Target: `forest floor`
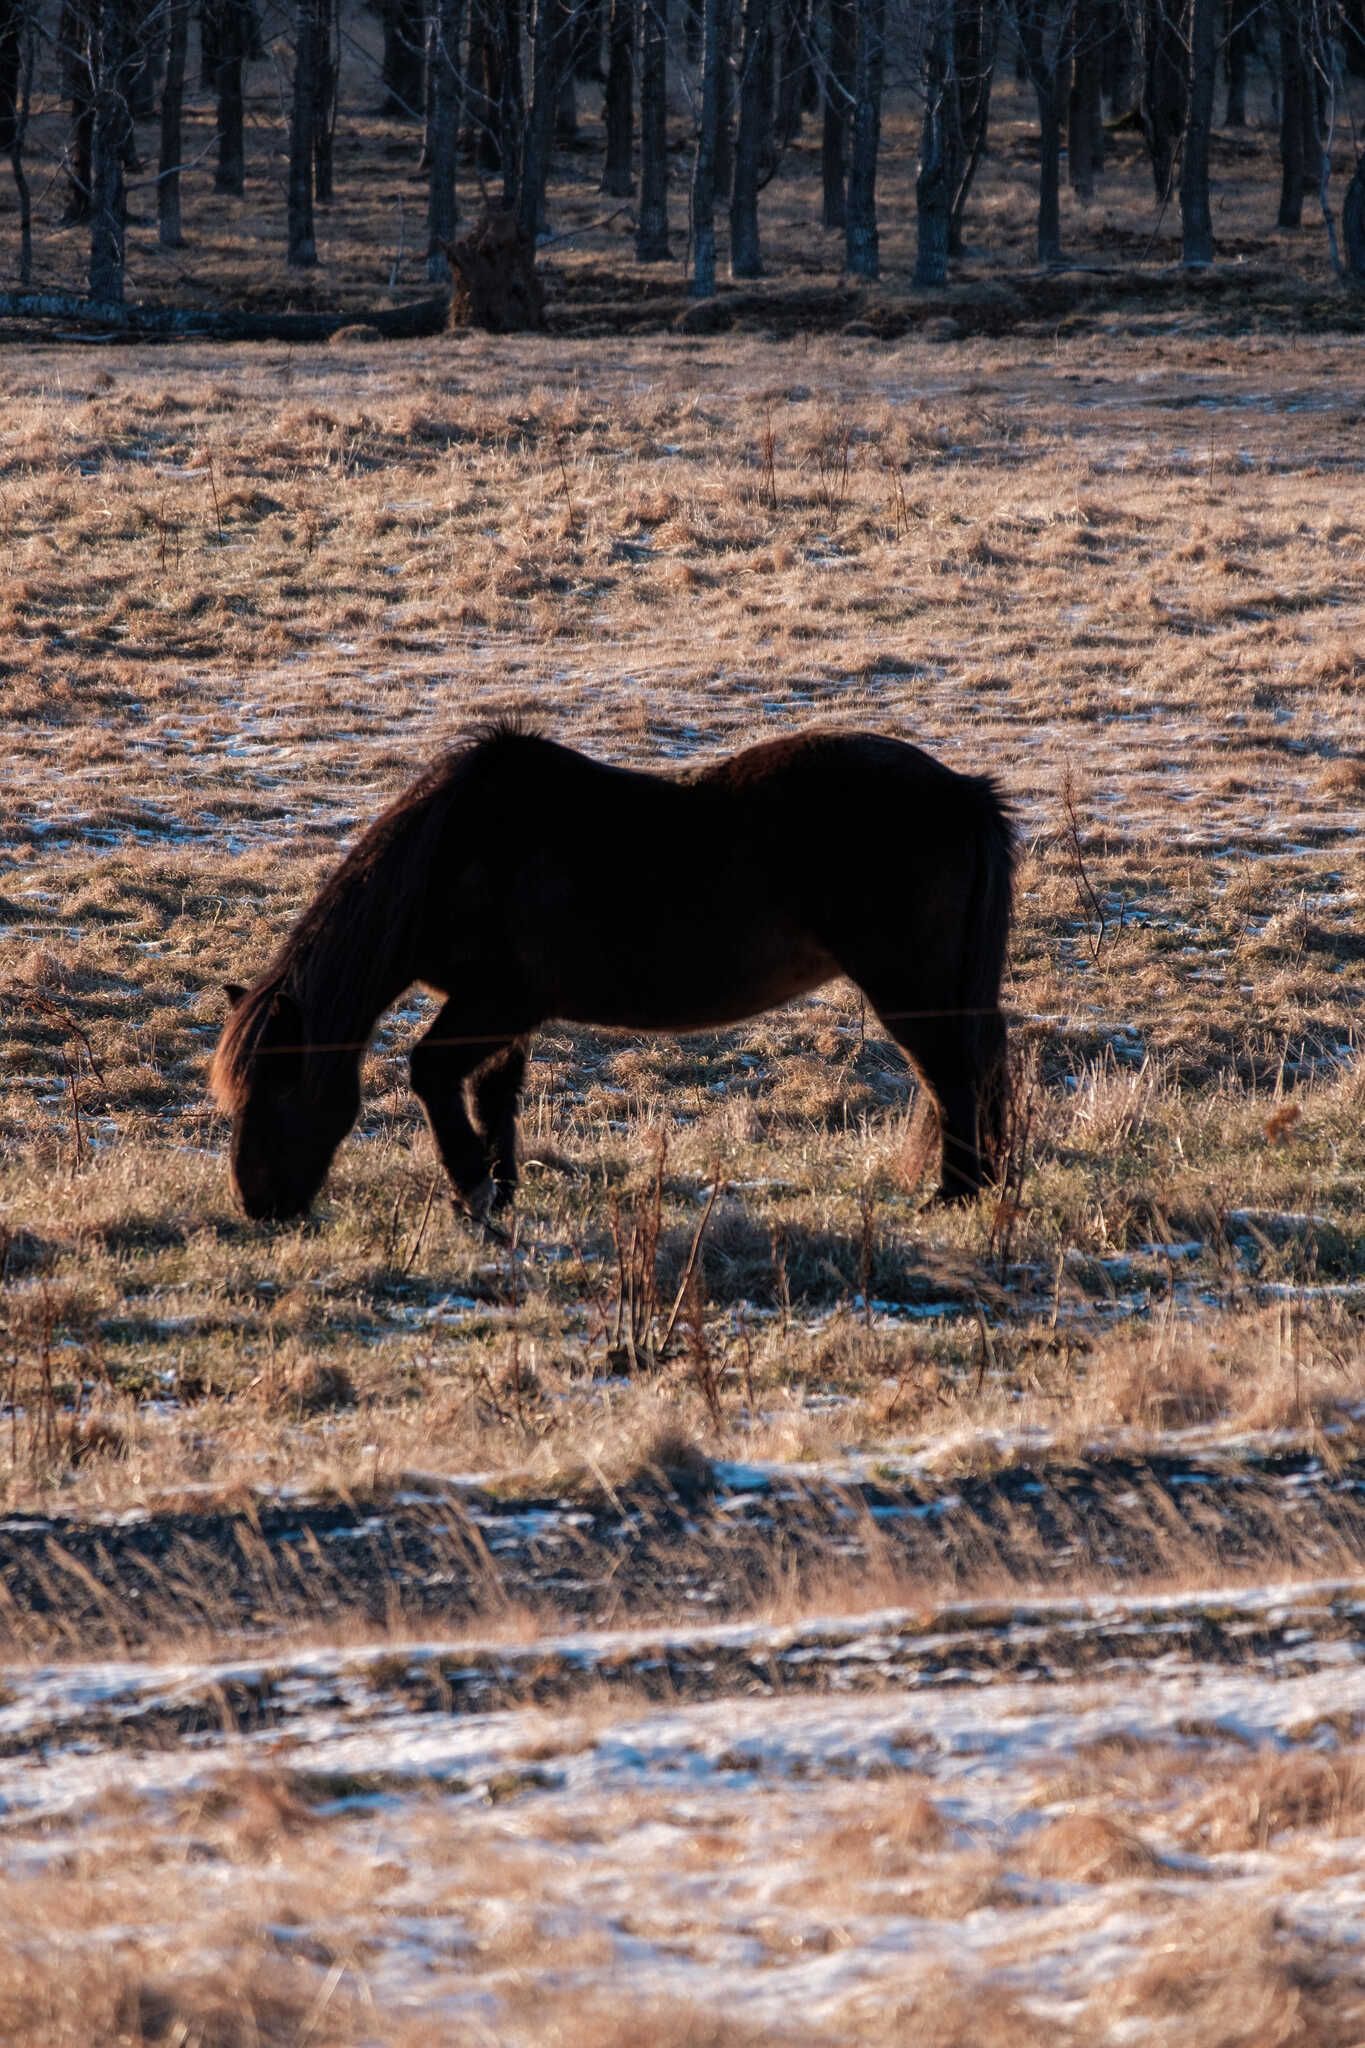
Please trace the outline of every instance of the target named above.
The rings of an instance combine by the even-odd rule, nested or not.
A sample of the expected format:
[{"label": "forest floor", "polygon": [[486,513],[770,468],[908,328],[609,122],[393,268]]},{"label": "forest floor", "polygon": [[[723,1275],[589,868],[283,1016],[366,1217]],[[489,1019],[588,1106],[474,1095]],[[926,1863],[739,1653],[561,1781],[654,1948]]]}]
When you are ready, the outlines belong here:
[{"label": "forest floor", "polygon": [[[1358,343],[1299,324],[1235,333],[1198,313],[1038,335],[636,337],[363,343],[315,351],[67,347],[0,359],[0,656],[8,772],[0,841],[0,1827],[0,2035],[17,2042],[482,2041],[846,2041],[1350,2043],[1365,2025],[1360,1913],[1365,1306],[1365,840],[1365,494]],[[385,1021],[365,1066],[365,1111],[311,1224],[257,1230],[235,1215],[204,1075],[229,979],[251,975],[348,840],[439,748],[511,710],[613,760],[683,761],[816,721],[897,731],[1008,790],[1023,846],[1008,987],[1027,1128],[1017,1200],[932,1208],[929,1131],[902,1063],[843,985],[734,1031],[680,1040],[547,1030],[530,1067],[516,1244],[489,1248],[448,1212],[402,1065],[431,1000],[417,991]],[[687,1337],[659,1364],[647,1356],[716,1183]],[[620,1322],[626,1281],[644,1318],[633,1353]]]}]

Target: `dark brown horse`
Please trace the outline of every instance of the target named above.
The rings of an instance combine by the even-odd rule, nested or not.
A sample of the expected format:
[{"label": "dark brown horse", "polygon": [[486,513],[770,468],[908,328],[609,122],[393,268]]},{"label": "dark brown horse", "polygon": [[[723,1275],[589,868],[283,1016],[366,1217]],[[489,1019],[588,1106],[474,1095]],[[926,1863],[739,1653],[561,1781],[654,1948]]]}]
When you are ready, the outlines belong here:
[{"label": "dark brown horse", "polygon": [[905,742],[869,734],[811,731],[672,774],[610,766],[513,726],[497,726],[445,756],[373,823],[312,902],[251,989],[229,988],[232,1007],[211,1067],[214,1098],[232,1116],[231,1178],[248,1216],[285,1219],[307,1211],[360,1107],[360,1061],[377,1017],[415,982],[441,993],[444,1005],[411,1054],[410,1073],[459,1204],[478,1218],[510,1199],[517,1183],[516,1120],[529,1036],[548,1019],[645,1031],[687,1031],[729,1025],[845,974],[861,988],[930,1091],[940,1112],[945,1197],[971,1197],[996,1166],[1004,1099],[1005,1028],[998,1004],[1011,907],[1011,826],[991,781],[956,774]]}]

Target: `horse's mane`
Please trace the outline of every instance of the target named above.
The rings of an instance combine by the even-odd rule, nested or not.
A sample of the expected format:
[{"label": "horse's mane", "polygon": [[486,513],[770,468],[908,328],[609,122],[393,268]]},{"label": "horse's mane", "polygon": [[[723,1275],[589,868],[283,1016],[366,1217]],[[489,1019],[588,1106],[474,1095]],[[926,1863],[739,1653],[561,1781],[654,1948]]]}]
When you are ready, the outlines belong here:
[{"label": "horse's mane", "polygon": [[335,1050],[362,1050],[374,1019],[412,975],[408,970],[427,913],[433,868],[454,812],[474,776],[541,750],[562,751],[519,717],[506,717],[475,729],[429,767],[374,820],[299,917],[262,974],[231,1008],[210,1068],[209,1088],[220,1109],[234,1114],[245,1101],[252,1063],[278,994],[292,996],[307,1020],[308,1044]]}]

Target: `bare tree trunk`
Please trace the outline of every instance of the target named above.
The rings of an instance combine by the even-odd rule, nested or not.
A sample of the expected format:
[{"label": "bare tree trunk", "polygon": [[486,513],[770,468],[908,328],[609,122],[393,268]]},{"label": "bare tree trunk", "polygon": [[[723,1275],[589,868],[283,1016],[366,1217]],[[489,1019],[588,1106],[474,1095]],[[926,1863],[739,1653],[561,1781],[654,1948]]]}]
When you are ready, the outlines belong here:
[{"label": "bare tree trunk", "polygon": [[317,261],[313,207],[314,115],[320,35],[318,0],[298,0],[296,15],[296,42],[290,128],[287,207],[288,243],[288,264],[295,268],[314,267]]},{"label": "bare tree trunk", "polygon": [[785,0],[781,12],[782,35],[770,39],[775,43],[778,69],[775,116],[776,142],[784,150],[800,133],[803,108],[812,71],[810,44],[811,29],[810,0]]},{"label": "bare tree trunk", "polygon": [[[507,172],[509,151],[514,160],[517,152],[516,139],[509,139],[504,131],[505,102],[509,90],[507,44],[509,32],[508,7],[500,0],[482,0],[478,10],[480,23],[476,55],[474,33],[471,25],[468,67],[464,85],[465,123],[475,129],[471,153],[482,168]],[[512,24],[518,45],[516,76],[519,91],[520,67],[520,18]]]},{"label": "bare tree trunk", "polygon": [[951,185],[948,250],[949,257],[963,253],[962,228],[966,205],[985,144],[999,29],[999,16],[996,0],[955,0],[953,27],[954,79],[948,103]]},{"label": "bare tree trunk", "polygon": [[[761,41],[762,76],[759,89],[757,125],[757,158],[760,186],[766,185],[775,174],[786,144],[779,141],[778,127],[783,38],[781,16],[783,0],[767,0],[765,29]],[[741,56],[739,88],[741,102],[744,82],[743,60]],[[799,105],[793,114],[799,131],[801,117]],[[739,137],[737,124],[736,151],[738,156]],[[741,105],[738,120],[743,118]]]},{"label": "bare tree trunk", "polygon": [[1281,108],[1280,141],[1282,184],[1277,225],[1291,229],[1301,225],[1305,178],[1303,98],[1308,84],[1296,0],[1280,0],[1280,24]]},{"label": "bare tree trunk", "polygon": [[925,88],[920,162],[916,185],[917,254],[912,283],[918,288],[940,288],[947,283],[952,184],[948,135],[948,101],[954,86],[949,74],[952,52],[948,11],[952,0],[933,0],[933,10],[927,29]]},{"label": "bare tree trunk", "polygon": [[635,0],[611,0],[608,65],[604,102],[606,145],[601,190],[608,195],[622,197],[633,194],[633,147]]},{"label": "bare tree trunk", "polygon": [[577,35],[579,8],[575,0],[555,0],[556,103],[553,134],[555,142],[570,146],[577,140],[578,128],[575,75],[572,55]]},{"label": "bare tree trunk", "polygon": [[499,79],[498,124],[499,149],[503,179],[503,205],[508,211],[517,212],[520,204],[521,144],[526,124],[522,46],[523,0],[493,0],[497,7]]},{"label": "bare tree trunk", "polygon": [[337,42],[338,25],[336,0],[318,0],[317,60],[314,85],[313,138],[315,197],[319,204],[329,203],[334,198],[334,142],[339,68]]},{"label": "bare tree trunk", "polygon": [[18,117],[22,49],[27,16],[24,0],[0,0],[0,146],[8,153],[13,146]]},{"label": "bare tree trunk", "polygon": [[1303,83],[1300,101],[1303,125],[1304,197],[1316,196],[1320,187],[1325,134],[1329,60],[1322,36],[1322,19],[1314,0],[1303,0],[1299,21],[1300,46],[1302,53]]},{"label": "bare tree trunk", "polygon": [[[494,144],[496,129],[496,90],[492,27],[488,17],[489,0],[471,0],[462,100],[464,120],[463,148],[481,168],[496,168],[498,161]],[[428,23],[428,131],[435,124],[434,77],[440,47],[439,2]],[[429,131],[427,146],[428,161],[435,145]]]},{"label": "bare tree trunk", "polygon": [[244,66],[252,45],[253,27],[248,0],[206,0],[201,23],[202,52],[215,96],[216,108],[217,157],[214,190],[239,197],[245,191]]},{"label": "bare tree trunk", "polygon": [[1336,60],[1329,34],[1334,24],[1315,11],[1314,28],[1314,64],[1320,91],[1315,97],[1320,123],[1317,136],[1318,186],[1317,196],[1328,244],[1329,258],[1335,277],[1345,279],[1347,274],[1341,255],[1330,204],[1330,183],[1332,172],[1332,140],[1335,128]]},{"label": "bare tree trunk", "polygon": [[245,129],[243,64],[239,56],[219,65],[217,79],[217,122],[218,152],[214,183],[215,190],[240,197],[245,193]]},{"label": "bare tree trunk", "polygon": [[713,297],[716,289],[716,250],[715,223],[717,131],[720,108],[720,72],[723,62],[720,24],[725,0],[702,0],[703,45],[700,108],[691,190],[693,272],[690,289],[693,298]]},{"label": "bare tree trunk", "polygon": [[382,0],[383,48],[381,79],[384,96],[381,109],[386,115],[411,119],[418,119],[423,111],[423,51],[424,29],[422,0]]},{"label": "bare tree trunk", "polygon": [[463,0],[440,0],[435,14],[431,62],[432,109],[430,126],[427,275],[430,280],[437,283],[448,273],[446,247],[454,241],[457,224],[456,174],[461,103],[461,83],[459,61]]},{"label": "bare tree trunk", "polygon": [[602,50],[605,33],[609,24],[609,6],[606,0],[572,0],[572,21],[569,33],[570,54],[569,62],[575,78],[585,83],[604,85],[606,76],[602,62]]},{"label": "bare tree trunk", "polygon": [[734,36],[734,10],[737,0],[720,0],[719,15],[720,59],[717,82],[718,104],[715,143],[715,183],[718,196],[727,201],[732,189],[734,170],[734,145],[735,83],[731,60]]},{"label": "bare tree trunk", "polygon": [[1102,109],[1102,12],[1097,0],[1077,0],[1074,54],[1068,130],[1068,174],[1071,185],[1081,199],[1093,199],[1095,183],[1102,164],[1103,138]]},{"label": "bare tree trunk", "polygon": [[881,105],[885,50],[885,0],[856,0],[853,116],[846,204],[846,266],[851,275],[873,280],[879,276],[879,244],[876,209],[876,176],[880,137]]},{"label": "bare tree trunk", "polygon": [[642,0],[640,104],[641,138],[640,197],[635,254],[641,262],[666,261],[669,256],[667,205],[667,0]]},{"label": "bare tree trunk", "polygon": [[104,303],[121,304],[124,293],[126,226],[126,194],[124,166],[130,123],[126,92],[130,73],[122,0],[99,0],[94,57],[91,162],[91,236],[87,287],[91,298]]},{"label": "bare tree trunk", "polygon": [[761,161],[771,113],[771,24],[769,0],[744,0],[738,121],[730,215],[731,277],[756,277],[762,274],[758,213],[758,198]]},{"label": "bare tree trunk", "polygon": [[1171,196],[1176,155],[1186,122],[1188,65],[1179,16],[1181,0],[1144,0],[1141,20],[1144,66],[1141,113],[1152,166],[1156,197],[1163,203]]},{"label": "bare tree trunk", "polygon": [[532,237],[544,231],[546,223],[545,199],[557,88],[557,35],[559,0],[536,0],[532,38],[532,74],[530,107],[524,124],[518,207],[519,220],[525,232]]},{"label": "bare tree trunk", "polygon": [[1124,115],[1131,111],[1133,102],[1134,35],[1128,9],[1123,0],[1103,0],[1102,16],[1104,27],[1101,64],[1103,100],[1112,115]]},{"label": "bare tree trunk", "polygon": [[1021,49],[1038,103],[1040,131],[1040,172],[1037,249],[1040,265],[1058,264],[1062,257],[1060,217],[1060,151],[1063,120],[1070,91],[1068,46],[1072,23],[1070,0],[1062,0],[1054,10],[1049,0],[1025,0],[1018,13]]},{"label": "bare tree trunk", "polygon": [[838,229],[845,227],[847,142],[853,98],[855,46],[855,0],[829,0],[830,26],[828,61],[824,85],[822,146],[823,226]]},{"label": "bare tree trunk", "polygon": [[1214,251],[1209,185],[1209,162],[1217,63],[1220,0],[1191,0],[1189,109],[1181,167],[1180,202],[1182,226],[1182,260],[1186,267],[1202,267],[1213,263]]},{"label": "bare tree trunk", "polygon": [[1253,35],[1249,11],[1249,0],[1227,0],[1227,17],[1225,48],[1225,65],[1227,86],[1224,125],[1229,128],[1245,126],[1247,121],[1247,85],[1248,61],[1253,45]]},{"label": "bare tree trunk", "polygon": [[131,43],[136,55],[131,74],[128,96],[132,122],[149,122],[156,117],[158,102],[158,84],[166,40],[165,7],[157,0],[138,0],[136,19],[130,22]]},{"label": "bare tree trunk", "polygon": [[62,220],[69,225],[90,220],[92,204],[92,140],[94,109],[93,85],[96,35],[92,10],[97,0],[63,0],[58,27],[59,56],[64,88],[71,105],[71,139],[66,162],[68,193]]},{"label": "bare tree trunk", "polygon": [[1040,123],[1040,177],[1037,249],[1039,265],[1057,264],[1063,259],[1060,222],[1060,149],[1062,125],[1062,97],[1054,81],[1053,85],[1037,87]]},{"label": "bare tree trunk", "polygon": [[1345,274],[1356,285],[1365,285],[1365,152],[1358,160],[1343,202],[1342,215],[1342,234],[1345,257]]},{"label": "bare tree trunk", "polygon": [[180,248],[183,244],[181,205],[182,120],[189,23],[189,0],[169,0],[167,63],[161,102],[158,196],[158,230],[162,248]]},{"label": "bare tree trunk", "polygon": [[1365,76],[1365,0],[1344,0],[1341,15],[1341,29],[1347,73],[1356,77]]},{"label": "bare tree trunk", "polygon": [[19,231],[18,277],[21,285],[28,286],[32,276],[32,210],[30,186],[23,159],[30,114],[37,47],[36,23],[24,0],[16,0],[6,18],[5,33],[13,38],[14,68],[6,73],[3,130],[15,185]]}]

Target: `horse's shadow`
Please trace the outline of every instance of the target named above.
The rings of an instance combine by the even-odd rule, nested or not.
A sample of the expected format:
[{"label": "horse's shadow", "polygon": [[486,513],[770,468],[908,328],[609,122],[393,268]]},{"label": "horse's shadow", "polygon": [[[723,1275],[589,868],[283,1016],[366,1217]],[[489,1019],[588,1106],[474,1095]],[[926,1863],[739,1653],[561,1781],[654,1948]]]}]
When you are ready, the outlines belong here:
[{"label": "horse's shadow", "polygon": [[[972,1301],[976,1295],[957,1258],[950,1269],[930,1249],[892,1235],[873,1220],[866,1236],[792,1222],[766,1225],[733,1202],[718,1204],[700,1250],[702,1288],[706,1298],[720,1308],[748,1304],[759,1309],[820,1309],[861,1296],[892,1305],[910,1305],[931,1300]],[[661,1234],[658,1261],[661,1290],[667,1295],[679,1284],[695,1231],[675,1227]]]}]

